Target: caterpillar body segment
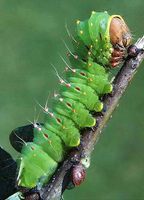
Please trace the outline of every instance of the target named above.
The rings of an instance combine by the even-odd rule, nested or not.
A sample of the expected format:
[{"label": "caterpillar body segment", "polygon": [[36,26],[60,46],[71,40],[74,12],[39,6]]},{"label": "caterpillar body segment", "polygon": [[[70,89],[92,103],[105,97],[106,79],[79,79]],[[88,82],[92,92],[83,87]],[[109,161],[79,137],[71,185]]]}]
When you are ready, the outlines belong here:
[{"label": "caterpillar body segment", "polygon": [[33,142],[31,143],[27,143],[23,148],[21,153],[22,155],[21,160],[19,166],[18,183],[18,185],[29,188],[32,188],[39,184],[43,185],[44,183],[48,181],[51,176],[51,173],[54,172],[57,167],[58,163],[45,152],[43,151],[42,147]]},{"label": "caterpillar body segment", "polygon": [[53,117],[47,114],[45,118],[45,122],[44,124],[45,128],[49,131],[49,130],[53,132],[53,133],[58,135],[64,143],[66,147],[74,147],[79,145],[80,143],[80,135],[79,131],[76,127],[73,121],[62,115],[54,113],[54,115]]},{"label": "caterpillar body segment", "polygon": [[61,141],[60,137],[55,134],[49,130],[49,131],[43,126],[42,125],[39,129],[35,128],[34,131],[34,137],[33,142],[38,145],[41,146],[43,151],[45,152],[52,158],[57,162],[61,162],[59,161],[63,160],[65,153],[64,144],[62,140]]},{"label": "caterpillar body segment", "polygon": [[94,89],[97,94],[100,95],[104,94],[109,93],[112,91],[112,86],[109,82],[108,78],[108,74],[102,74],[97,72],[97,74],[92,74],[88,72],[85,70],[80,69],[76,69],[75,72],[75,73],[71,71],[68,72],[68,79],[70,82],[77,83],[82,83],[82,84],[90,86],[93,90]]},{"label": "caterpillar body segment", "polygon": [[17,180],[19,186],[30,188],[37,186],[41,186],[50,180],[58,165],[64,158],[70,148],[77,147],[80,143],[80,139],[81,137],[80,132],[82,128],[95,126],[97,120],[91,115],[91,111],[100,112],[103,110],[103,103],[101,100],[101,96],[112,92],[113,87],[109,79],[109,69],[116,66],[120,63],[131,40],[131,35],[129,30],[123,19],[118,15],[114,15],[110,16],[107,12],[95,12],[93,11],[89,19],[85,21],[77,21],[76,35],[74,45],[74,53],[69,52],[69,60],[71,65],[66,72],[66,81],[60,79],[60,83],[59,95],[53,99],[51,110],[48,108],[44,109],[45,115],[44,123],[40,125],[36,124],[33,129],[33,137],[32,142],[27,142],[22,149],[20,158],[20,162],[18,162],[19,169]]},{"label": "caterpillar body segment", "polygon": [[73,56],[69,56],[69,60],[70,60],[72,66],[75,68],[87,71],[88,72],[91,74],[96,75],[100,74],[104,76],[107,76],[108,70],[109,69],[105,69],[102,65],[97,64],[99,63],[94,62],[92,58],[89,58],[87,62],[83,60],[79,59],[75,59]]},{"label": "caterpillar body segment", "polygon": [[72,99],[81,103],[89,110],[92,111],[100,112],[101,111],[103,107],[103,103],[101,101],[100,103],[99,97],[92,88],[86,85],[79,83],[70,83],[70,88],[69,86],[68,90],[66,86],[62,86],[61,89],[61,94],[64,98],[65,97]]},{"label": "caterpillar body segment", "polygon": [[79,128],[90,127],[94,126],[96,122],[95,120],[83,104],[79,102],[72,100],[74,99],[64,98],[65,99],[60,98],[60,100],[55,102],[55,104],[53,105],[57,113],[58,113],[67,117],[73,121],[74,121],[77,127]]}]

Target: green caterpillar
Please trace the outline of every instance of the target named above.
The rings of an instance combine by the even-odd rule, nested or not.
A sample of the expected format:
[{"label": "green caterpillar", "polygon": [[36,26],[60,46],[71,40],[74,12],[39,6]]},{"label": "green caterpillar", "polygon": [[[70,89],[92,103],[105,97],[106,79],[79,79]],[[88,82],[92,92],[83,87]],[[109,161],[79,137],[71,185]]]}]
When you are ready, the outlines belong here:
[{"label": "green caterpillar", "polygon": [[58,165],[64,158],[67,152],[70,148],[77,147],[80,143],[80,129],[87,127],[91,127],[96,124],[96,120],[91,113],[92,111],[99,112],[103,111],[103,104],[100,99],[104,95],[112,92],[113,87],[109,79],[109,69],[116,66],[121,62],[130,43],[131,39],[131,35],[127,26],[121,16],[115,15],[110,16],[107,12],[95,12],[93,11],[89,19],[85,21],[77,21],[76,35],[73,43],[74,49],[74,53],[69,53],[69,59],[72,66],[68,66],[66,74],[66,81],[59,77],[60,85],[59,94],[54,96],[52,107],[52,109],[46,107],[44,108],[45,116],[44,124],[34,124],[33,133],[33,141],[25,144],[22,149],[20,159],[18,159],[18,169],[17,184],[22,187],[31,188],[38,186],[40,187],[47,182],[48,182],[54,173]]}]

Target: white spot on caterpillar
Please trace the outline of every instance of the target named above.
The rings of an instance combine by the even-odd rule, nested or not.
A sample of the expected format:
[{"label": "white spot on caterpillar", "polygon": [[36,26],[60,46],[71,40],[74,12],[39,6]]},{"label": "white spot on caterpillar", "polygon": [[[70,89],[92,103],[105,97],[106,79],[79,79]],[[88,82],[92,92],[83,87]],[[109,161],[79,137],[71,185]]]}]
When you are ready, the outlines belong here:
[{"label": "white spot on caterpillar", "polygon": [[73,72],[76,73],[76,69],[72,69]]},{"label": "white spot on caterpillar", "polygon": [[76,24],[80,24],[80,20],[78,20],[77,19]]},{"label": "white spot on caterpillar", "polygon": [[59,98],[60,102],[63,102],[63,98]]},{"label": "white spot on caterpillar", "polygon": [[33,125],[34,127],[35,128],[39,131],[43,130],[41,128],[38,124],[34,123]]},{"label": "white spot on caterpillar", "polygon": [[54,117],[54,115],[51,111],[51,114],[49,111],[50,116],[53,117]]},{"label": "white spot on caterpillar", "polygon": [[59,80],[62,85],[64,82],[64,81],[65,80],[61,79]]},{"label": "white spot on caterpillar", "polygon": [[78,55],[74,55],[74,58],[77,59],[78,59]]},{"label": "white spot on caterpillar", "polygon": [[44,112],[48,112],[48,108],[43,109],[46,111]]},{"label": "white spot on caterpillar", "polygon": [[93,23],[89,24],[92,26],[93,26]]},{"label": "white spot on caterpillar", "polygon": [[[36,101],[39,106],[44,110],[44,112],[48,113],[48,98],[44,107],[37,101]],[[36,123],[35,122],[35,124],[36,124]]]},{"label": "white spot on caterpillar", "polygon": [[81,36],[83,33],[82,29],[80,32]]},{"label": "white spot on caterpillar", "polygon": [[54,97],[56,98],[59,94],[58,93],[54,93]]},{"label": "white spot on caterpillar", "polygon": [[93,11],[92,10],[92,14],[95,14],[97,12]]},{"label": "white spot on caterpillar", "polygon": [[41,127],[38,127],[38,130],[41,131],[42,130]]}]

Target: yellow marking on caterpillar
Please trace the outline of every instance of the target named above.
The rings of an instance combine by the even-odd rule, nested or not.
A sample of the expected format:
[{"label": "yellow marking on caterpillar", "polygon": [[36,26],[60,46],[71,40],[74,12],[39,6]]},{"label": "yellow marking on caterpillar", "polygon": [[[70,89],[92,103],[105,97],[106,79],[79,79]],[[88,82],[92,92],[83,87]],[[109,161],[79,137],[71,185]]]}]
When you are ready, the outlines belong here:
[{"label": "yellow marking on caterpillar", "polygon": [[89,78],[89,81],[92,82],[94,80],[91,78]]}]

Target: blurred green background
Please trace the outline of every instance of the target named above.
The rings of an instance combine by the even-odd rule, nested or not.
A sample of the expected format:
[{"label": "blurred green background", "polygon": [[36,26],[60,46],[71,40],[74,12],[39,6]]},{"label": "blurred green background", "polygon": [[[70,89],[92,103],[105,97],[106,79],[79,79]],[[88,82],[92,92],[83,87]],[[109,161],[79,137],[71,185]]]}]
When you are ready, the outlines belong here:
[{"label": "blurred green background", "polygon": [[[9,143],[9,134],[14,128],[28,123],[28,120],[32,120],[38,113],[38,107],[36,104],[35,99],[43,105],[50,91],[53,92],[57,85],[58,81],[50,64],[52,62],[57,68],[59,72],[63,71],[64,65],[58,54],[60,52],[64,57],[66,51],[62,40],[65,40],[68,45],[70,45],[69,39],[66,33],[65,26],[66,21],[71,30],[74,30],[75,19],[85,19],[89,17],[92,10],[101,11],[107,10],[112,14],[119,14],[124,16],[131,30],[135,40],[139,37],[143,35],[144,31],[143,21],[144,21],[144,0],[120,0],[122,1],[114,0],[68,0],[0,0],[0,127],[0,144],[11,153],[14,157],[18,156]],[[137,74],[122,99],[119,107],[114,114],[112,119],[104,131],[98,143],[92,156],[91,166],[88,171],[85,183],[80,187],[65,193],[64,198],[68,200],[139,200],[144,199],[144,111],[144,65],[143,63]]]}]

